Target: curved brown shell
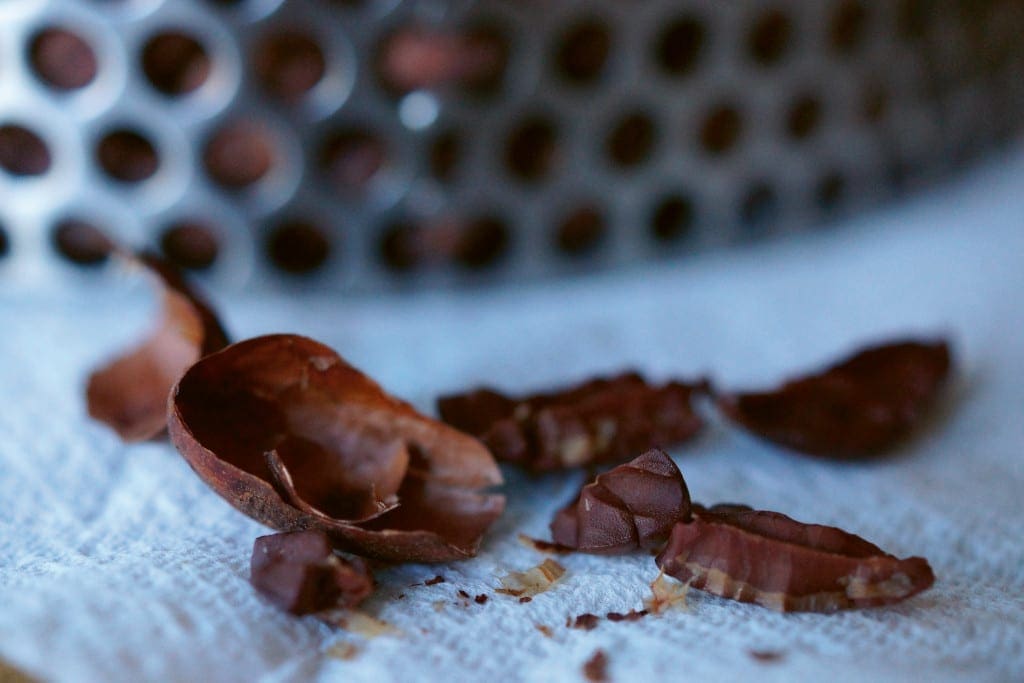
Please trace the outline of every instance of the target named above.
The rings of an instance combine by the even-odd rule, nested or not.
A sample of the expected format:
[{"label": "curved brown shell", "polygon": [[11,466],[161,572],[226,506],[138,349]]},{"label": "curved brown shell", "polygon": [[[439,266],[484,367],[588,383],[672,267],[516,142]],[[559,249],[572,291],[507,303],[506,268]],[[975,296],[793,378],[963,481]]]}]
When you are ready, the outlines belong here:
[{"label": "curved brown shell", "polygon": [[583,552],[599,554],[619,554],[653,546],[662,541],[676,522],[690,518],[690,498],[684,479],[672,459],[661,450],[654,449],[633,460],[598,476],[595,481],[585,486],[576,500],[558,513],[550,525],[554,543]]},{"label": "curved brown shell", "polygon": [[945,342],[902,341],[866,349],[821,372],[788,382],[772,392],[723,394],[716,397],[719,407],[731,420],[764,439],[799,452],[839,458],[856,458],[875,454],[894,445],[919,423],[949,374],[951,366],[950,350]]},{"label": "curved brown shell", "polygon": [[186,372],[171,394],[168,419],[172,441],[202,479],[239,510],[278,530],[321,529],[342,549],[358,554],[388,560],[442,561],[473,556],[485,531],[503,511],[504,497],[475,490],[502,483],[500,474],[488,450],[478,441],[416,412],[411,406],[386,394],[380,386],[342,360],[332,349],[308,338],[292,335],[273,335],[243,341],[201,360]]},{"label": "curved brown shell", "polygon": [[498,458],[540,472],[598,463],[617,463],[651,448],[672,446],[692,438],[704,425],[690,404],[693,394],[704,389],[704,384],[692,385],[675,382],[653,387],[637,373],[626,373],[607,379],[597,379],[556,392],[512,398],[487,388],[440,398],[437,406],[444,421],[483,440]]},{"label": "curved brown shell", "polygon": [[86,391],[87,403],[90,416],[112,427],[125,442],[135,442],[153,438],[165,429],[167,416],[166,407],[168,394],[174,384],[187,368],[200,358],[227,345],[227,336],[216,315],[202,297],[173,266],[152,255],[135,255],[119,252],[121,258],[144,267],[161,293],[161,313],[155,328],[141,345],[123,354],[90,375]]},{"label": "curved brown shell", "polygon": [[667,545],[657,558],[657,565],[668,574],[699,589],[742,602],[751,602],[782,611],[832,612],[840,609],[878,606],[902,601],[930,587],[935,580],[932,571],[924,557],[898,559],[862,538],[833,527],[802,523],[775,512],[743,510],[741,506],[726,506],[707,509],[694,506],[693,518],[688,522],[679,522],[673,528]]}]

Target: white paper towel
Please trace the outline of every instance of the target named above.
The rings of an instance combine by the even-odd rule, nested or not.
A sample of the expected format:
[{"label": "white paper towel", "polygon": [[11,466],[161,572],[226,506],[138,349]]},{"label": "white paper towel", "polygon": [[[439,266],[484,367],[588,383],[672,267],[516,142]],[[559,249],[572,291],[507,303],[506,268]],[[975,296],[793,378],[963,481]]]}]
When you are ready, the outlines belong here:
[{"label": "white paper towel", "polygon": [[[508,473],[509,508],[475,560],[443,566],[409,565],[386,570],[366,609],[403,632],[370,640],[280,613],[259,598],[246,581],[252,540],[267,530],[236,512],[204,485],[166,442],[127,446],[84,416],[82,389],[87,370],[133,339],[149,322],[146,296],[109,280],[74,291],[0,298],[0,657],[40,678],[58,681],[580,681],[582,662],[603,647],[612,680],[1021,680],[1024,676],[1024,419],[1024,153],[1018,153],[947,187],[816,235],[780,244],[587,279],[531,285],[519,290],[434,293],[375,300],[219,298],[218,302],[235,339],[269,332],[297,332],[319,338],[395,392],[431,412],[434,396],[486,382],[511,390],[531,390],[634,366],[660,379],[710,372],[726,387],[757,387],[837,358],[864,342],[913,332],[950,334],[956,344],[961,374],[937,422],[895,456],[869,463],[834,463],[783,453],[717,425],[696,442],[673,452],[698,502],[737,501],[854,531],[899,556],[925,555],[939,577],[933,589],[896,607],[831,614],[780,614],[691,591],[688,607],[631,623],[602,623],[592,632],[566,629],[567,616],[639,609],[657,572],[651,557],[559,557],[568,573],[554,589],[525,604],[493,592],[503,574],[537,565],[544,557],[516,540],[520,532],[547,539],[548,519],[580,482],[580,473],[534,479]],[[359,652],[347,662],[326,653],[339,642],[354,642]],[[459,590],[491,596],[483,606],[457,598]],[[752,649],[781,653],[772,663],[755,660]],[[446,583],[412,586],[439,573]]]}]

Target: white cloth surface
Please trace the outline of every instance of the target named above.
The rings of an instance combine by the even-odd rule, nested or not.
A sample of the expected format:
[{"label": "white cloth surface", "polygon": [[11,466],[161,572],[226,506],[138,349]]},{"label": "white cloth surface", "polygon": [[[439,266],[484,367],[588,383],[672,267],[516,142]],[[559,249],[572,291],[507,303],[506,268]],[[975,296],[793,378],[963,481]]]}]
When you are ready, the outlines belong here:
[{"label": "white cloth surface", "polygon": [[[544,282],[513,289],[446,292],[369,299],[214,296],[235,339],[272,332],[299,332],[324,341],[395,393],[429,412],[437,395],[487,382],[510,390],[539,389],[633,366],[659,378],[710,373],[725,387],[757,388],[841,356],[862,343],[907,334],[949,334],[956,346],[960,374],[937,420],[897,454],[868,463],[832,463],[782,452],[715,423],[699,441],[673,451],[696,501],[739,501],[856,532],[898,556],[927,556],[938,578],[932,590],[895,607],[834,614],[780,614],[691,591],[687,607],[630,623],[602,623],[591,632],[565,628],[567,616],[639,609],[657,572],[652,557],[559,556],[568,573],[554,589],[525,604],[493,592],[505,572],[533,567],[545,557],[516,540],[520,532],[545,539],[552,512],[573,494],[581,473],[533,479],[507,471],[508,511],[489,535],[478,558],[449,566],[405,565],[383,571],[366,611],[397,627],[402,635],[367,638],[280,613],[258,597],[247,583],[252,539],[268,530],[235,511],[203,484],[167,442],[127,446],[85,416],[82,390],[88,369],[133,341],[149,323],[150,305],[143,289],[117,277],[68,292],[0,294],[0,658],[46,681],[580,681],[582,664],[598,647],[608,652],[610,680],[922,680],[1007,681],[1024,679],[1024,419],[1024,153],[1019,151],[946,186],[804,238],[573,281]],[[353,642],[359,653],[347,662],[326,653],[338,642]],[[459,590],[491,596],[484,605],[458,600]],[[752,649],[781,653],[773,663],[755,660]],[[439,573],[445,584],[411,586]]]}]

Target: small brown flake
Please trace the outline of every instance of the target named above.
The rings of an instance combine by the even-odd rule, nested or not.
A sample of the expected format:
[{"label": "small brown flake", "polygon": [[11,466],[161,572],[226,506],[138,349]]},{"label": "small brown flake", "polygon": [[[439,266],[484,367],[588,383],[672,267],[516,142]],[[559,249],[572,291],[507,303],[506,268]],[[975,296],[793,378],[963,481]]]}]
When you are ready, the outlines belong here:
[{"label": "small brown flake", "polygon": [[524,572],[511,572],[500,579],[502,587],[494,592],[519,597],[532,597],[549,590],[565,573],[565,568],[557,562],[549,558],[539,565]]},{"label": "small brown flake", "polygon": [[602,683],[608,681],[607,671],[608,659],[604,651],[599,649],[583,664],[583,673],[586,679],[592,683]]},{"label": "small brown flake", "polygon": [[447,580],[441,575],[436,575],[434,578],[424,581],[423,585],[427,586],[431,586],[439,584],[444,582]]},{"label": "small brown flake", "polygon": [[632,610],[627,613],[611,612],[606,615],[606,618],[610,621],[614,622],[627,621],[637,621],[650,613],[645,609],[643,610]]},{"label": "small brown flake", "polygon": [[478,604],[485,604],[488,600],[488,595],[484,594],[479,594],[475,596],[474,601]]},{"label": "small brown flake", "polygon": [[462,589],[460,589],[457,594],[460,597],[468,600],[470,597],[469,593]]},{"label": "small brown flake", "polygon": [[583,613],[585,614],[578,615],[572,623],[570,628],[585,630],[592,630],[598,626],[600,619],[597,615],[590,613]]},{"label": "small brown flake", "polygon": [[771,663],[779,661],[783,658],[783,654],[777,651],[763,650],[750,650],[749,655],[755,660],[764,663]]},{"label": "small brown flake", "polygon": [[534,626],[540,633],[546,637],[551,638],[553,635],[552,629],[546,625],[538,624]]},{"label": "small brown flake", "polygon": [[519,598],[518,603],[523,604],[528,603],[532,601],[532,597],[528,596],[523,596]]}]

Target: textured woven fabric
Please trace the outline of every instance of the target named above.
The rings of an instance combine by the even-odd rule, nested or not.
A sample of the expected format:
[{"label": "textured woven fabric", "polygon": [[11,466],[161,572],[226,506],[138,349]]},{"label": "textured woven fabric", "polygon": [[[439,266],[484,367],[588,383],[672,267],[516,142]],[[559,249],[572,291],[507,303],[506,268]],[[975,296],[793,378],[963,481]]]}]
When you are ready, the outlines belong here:
[{"label": "textured woven fabric", "polygon": [[[254,594],[247,581],[251,541],[266,530],[213,495],[164,441],[128,446],[85,417],[82,388],[88,369],[145,330],[150,303],[143,287],[109,280],[45,295],[0,296],[0,658],[42,679],[61,681],[579,681],[582,663],[603,647],[611,680],[1020,680],[1024,675],[1024,527],[1019,520],[1024,486],[1024,186],[1024,154],[1017,154],[941,189],[821,234],[709,258],[525,289],[412,295],[393,299],[353,300],[217,298],[236,339],[268,332],[302,332],[331,345],[394,392],[431,412],[434,396],[487,381],[513,391],[540,388],[634,366],[657,378],[711,373],[725,387],[758,387],[841,356],[861,343],[913,332],[950,334],[960,361],[960,374],[934,425],[891,457],[872,462],[837,464],[784,453],[716,424],[694,444],[673,451],[696,501],[741,501],[808,521],[840,525],[901,556],[925,555],[939,577],[933,589],[896,607],[824,615],[784,615],[691,591],[688,606],[630,623],[603,622],[591,632],[565,628],[567,616],[639,609],[657,572],[651,557],[559,556],[568,573],[553,589],[527,604],[493,592],[503,574],[537,565],[544,557],[516,540],[519,532],[545,538],[552,513],[580,484],[580,472],[533,479],[508,471],[509,508],[475,560],[442,566],[408,565],[385,570],[366,610],[402,632],[370,639],[281,614]],[[483,605],[458,598],[459,590],[490,596]],[[335,656],[342,642],[356,647],[348,661]],[[774,661],[756,660],[750,651],[779,652]],[[437,574],[447,578],[435,586],[414,585]]]}]

